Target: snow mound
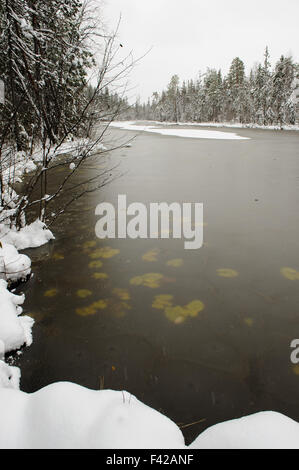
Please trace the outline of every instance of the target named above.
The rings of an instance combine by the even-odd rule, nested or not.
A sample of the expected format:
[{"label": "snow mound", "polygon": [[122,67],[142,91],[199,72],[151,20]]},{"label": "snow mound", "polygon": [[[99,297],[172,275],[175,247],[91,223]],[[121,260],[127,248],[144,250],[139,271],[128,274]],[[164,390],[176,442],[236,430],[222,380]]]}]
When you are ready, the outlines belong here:
[{"label": "snow mound", "polygon": [[281,413],[270,411],[264,411],[240,418],[217,424],[209,428],[199,435],[190,446],[190,448],[197,449],[285,449],[292,448],[299,449],[299,424]]},{"label": "snow mound", "polygon": [[2,388],[6,388],[19,389],[20,373],[20,369],[17,367],[9,366],[1,360],[0,361],[0,389]]},{"label": "snow mound", "polygon": [[24,295],[15,295],[7,290],[7,282],[0,279],[0,349],[5,352],[15,350],[19,348],[25,343],[28,347],[32,342],[32,336],[31,332],[34,321],[30,316],[24,316],[20,317],[22,310],[20,306],[24,301]]},{"label": "snow mound", "polygon": [[32,223],[27,225],[19,230],[13,229],[8,230],[4,224],[0,225],[0,240],[13,245],[19,250],[29,248],[33,248],[38,247],[45,244],[50,240],[55,238],[53,234],[46,226],[41,220],[37,219]]},{"label": "snow mound", "polygon": [[6,448],[131,448],[184,448],[184,438],[176,424],[163,415],[140,402],[133,396],[126,392],[114,391],[109,390],[95,391],[67,382],[60,382],[48,386],[34,393],[30,394],[19,391],[0,388],[0,411],[1,421],[7,424],[0,427],[0,448]]},{"label": "snow mound", "polygon": [[27,275],[29,275],[31,271],[31,260],[27,255],[21,254],[18,251],[13,245],[6,243],[2,243],[2,248],[0,245],[0,279],[10,280],[15,281],[21,279],[25,279]]}]

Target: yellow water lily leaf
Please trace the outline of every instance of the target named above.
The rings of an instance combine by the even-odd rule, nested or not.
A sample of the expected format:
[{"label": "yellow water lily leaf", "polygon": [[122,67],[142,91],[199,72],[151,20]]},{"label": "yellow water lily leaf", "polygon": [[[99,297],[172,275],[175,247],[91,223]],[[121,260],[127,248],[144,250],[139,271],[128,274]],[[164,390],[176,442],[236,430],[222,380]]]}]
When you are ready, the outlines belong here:
[{"label": "yellow water lily leaf", "polygon": [[187,316],[186,314],[185,316],[185,311],[184,307],[178,305],[176,306],[166,307],[164,311],[167,318],[171,321],[175,323],[179,320],[176,319],[180,318],[179,323],[183,323],[185,320]]},{"label": "yellow water lily leaf", "polygon": [[106,247],[99,248],[90,253],[89,256],[94,259],[101,258],[110,258],[118,254],[121,251],[118,249],[114,249],[110,247],[106,246]]},{"label": "yellow water lily leaf", "polygon": [[78,308],[76,309],[76,313],[81,316],[87,316],[96,314],[98,310],[104,309],[106,308],[108,304],[106,300],[102,299],[98,300],[99,301],[94,302],[90,305],[82,308]]},{"label": "yellow water lily leaf", "polygon": [[94,277],[92,278],[99,279],[107,279],[109,277],[107,273],[101,272],[94,272],[92,276]]},{"label": "yellow water lily leaf", "polygon": [[125,316],[128,310],[129,310],[132,308],[126,301],[122,301],[120,302],[113,302],[111,308],[113,313],[117,318],[121,318]]},{"label": "yellow water lily leaf", "polygon": [[198,315],[198,313],[204,309],[204,304],[202,301],[198,300],[194,300],[185,305],[185,309],[189,316],[194,317]]},{"label": "yellow water lily leaf", "polygon": [[131,279],[130,280],[130,284],[138,286],[143,286],[151,288],[156,288],[160,287],[160,284],[163,278],[163,275],[159,273],[146,273],[146,274],[138,276],[136,276]]},{"label": "yellow water lily leaf", "polygon": [[159,250],[157,249],[153,249],[145,253],[142,257],[143,261],[145,261],[152,262],[157,261],[157,256],[159,252]]},{"label": "yellow water lily leaf", "polygon": [[169,320],[176,324],[180,324],[184,322],[187,317],[196,317],[205,307],[203,302],[199,300],[195,300],[191,301],[184,306],[176,305],[172,305],[173,295],[162,295],[160,296],[155,296],[152,306],[153,308],[162,309]]},{"label": "yellow water lily leaf", "polygon": [[114,288],[112,292],[118,297],[122,300],[129,300],[130,298],[130,294],[128,290],[123,288]]},{"label": "yellow water lily leaf", "polygon": [[58,289],[54,288],[50,289],[49,289],[45,291],[44,296],[47,297],[53,297],[57,295],[58,291]]},{"label": "yellow water lily leaf", "polygon": [[179,267],[183,265],[183,259],[179,258],[175,258],[175,259],[168,260],[166,264],[169,266],[175,267]]},{"label": "yellow water lily leaf", "polygon": [[299,271],[296,270],[296,269],[288,267],[284,267],[280,269],[282,275],[289,280],[299,280]]},{"label": "yellow water lily leaf", "polygon": [[238,276],[238,272],[236,270],[228,268],[219,268],[221,269],[217,269],[217,274],[222,277],[229,278],[233,278]]},{"label": "yellow water lily leaf", "polygon": [[251,327],[253,324],[254,323],[252,318],[248,317],[246,317],[245,319],[244,317],[244,322],[247,326]]},{"label": "yellow water lily leaf", "polygon": [[76,293],[78,297],[83,298],[85,298],[93,294],[92,293],[90,290],[86,289],[78,289]]},{"label": "yellow water lily leaf", "polygon": [[164,309],[167,307],[172,305],[173,297],[173,295],[164,294],[155,296],[152,306],[152,307],[156,309]]},{"label": "yellow water lily leaf", "polygon": [[89,250],[87,249],[92,248],[97,245],[95,244],[98,243],[94,240],[90,240],[92,241],[86,241],[83,245],[83,249],[85,250]]},{"label": "yellow water lily leaf", "polygon": [[56,261],[64,259],[64,255],[60,253],[55,253],[52,255],[52,259],[56,260]]},{"label": "yellow water lily leaf", "polygon": [[101,260],[94,260],[96,261],[92,261],[88,264],[89,268],[99,268],[103,266],[103,264]]}]

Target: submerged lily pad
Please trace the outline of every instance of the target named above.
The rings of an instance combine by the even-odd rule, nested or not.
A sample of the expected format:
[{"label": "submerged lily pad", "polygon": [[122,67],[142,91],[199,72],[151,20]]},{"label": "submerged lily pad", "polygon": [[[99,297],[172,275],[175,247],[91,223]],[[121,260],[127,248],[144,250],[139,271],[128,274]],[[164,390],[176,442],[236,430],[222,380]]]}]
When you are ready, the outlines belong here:
[{"label": "submerged lily pad", "polygon": [[95,245],[96,247],[97,242],[94,240],[89,240],[91,241],[86,241],[83,245],[83,249],[86,250],[87,250],[94,247]]},{"label": "submerged lily pad", "polygon": [[129,300],[130,298],[130,294],[128,290],[123,288],[114,288],[112,292],[118,297],[122,300]]},{"label": "submerged lily pad", "polygon": [[107,246],[106,247],[102,247],[95,250],[89,254],[90,257],[94,259],[101,258],[110,258],[118,254],[120,251],[119,249],[115,249]]},{"label": "submerged lily pad", "polygon": [[163,278],[163,275],[159,273],[147,273],[142,275],[134,277],[130,280],[130,284],[138,286],[143,286],[151,288],[156,288],[160,287],[160,284]]},{"label": "submerged lily pad", "polygon": [[252,318],[248,317],[246,317],[245,319],[244,317],[244,322],[247,326],[252,327],[254,322]]},{"label": "submerged lily pad", "polygon": [[106,308],[108,304],[106,300],[102,299],[98,300],[99,301],[94,302],[90,305],[82,308],[78,308],[76,309],[76,313],[81,316],[87,316],[96,314],[98,311]]},{"label": "submerged lily pad", "polygon": [[103,265],[102,261],[98,260],[94,260],[96,261],[92,261],[88,264],[89,268],[99,268],[103,266]]},{"label": "submerged lily pad", "polygon": [[174,323],[177,324],[183,323],[187,317],[194,317],[198,315],[198,313],[204,309],[204,303],[198,299],[191,301],[184,306],[177,305],[173,305],[173,295],[165,294],[155,296],[152,306],[154,308],[163,310],[167,318]]},{"label": "submerged lily pad", "polygon": [[142,257],[143,261],[152,262],[158,261],[157,260],[157,256],[159,252],[159,250],[157,249],[153,249],[145,253]]},{"label": "submerged lily pad", "polygon": [[92,293],[90,290],[86,289],[78,289],[76,293],[78,297],[83,298],[85,298],[93,294]]},{"label": "submerged lily pad", "polygon": [[101,272],[97,272],[93,273],[92,277],[96,279],[107,279],[109,277],[107,273]]},{"label": "submerged lily pad", "polygon": [[60,253],[55,253],[52,255],[52,259],[56,260],[56,261],[64,259],[64,255]]},{"label": "submerged lily pad", "polygon": [[175,267],[179,267],[183,265],[183,259],[179,258],[175,258],[175,259],[168,260],[166,264],[169,266]]},{"label": "submerged lily pad", "polygon": [[221,269],[217,269],[217,274],[222,277],[229,278],[233,278],[238,276],[238,272],[236,270],[229,268],[219,268]]},{"label": "submerged lily pad", "polygon": [[280,269],[281,273],[286,279],[291,280],[299,280],[299,271],[296,270],[296,269],[288,267],[284,267]]},{"label": "submerged lily pad", "polygon": [[53,297],[57,295],[58,291],[58,289],[54,288],[50,289],[49,289],[44,292],[44,296],[47,297]]},{"label": "submerged lily pad", "polygon": [[152,304],[152,307],[156,309],[164,309],[168,306],[170,306],[172,305],[173,295],[165,294],[161,294],[163,295],[159,295],[155,296],[154,300]]}]

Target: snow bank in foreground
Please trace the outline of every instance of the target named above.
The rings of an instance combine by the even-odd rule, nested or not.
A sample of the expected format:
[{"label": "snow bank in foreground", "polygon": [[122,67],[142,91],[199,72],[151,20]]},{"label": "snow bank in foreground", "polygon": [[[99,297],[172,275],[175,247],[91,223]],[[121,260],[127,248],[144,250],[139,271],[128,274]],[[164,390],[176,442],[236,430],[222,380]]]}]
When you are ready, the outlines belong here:
[{"label": "snow bank in foreground", "polygon": [[273,449],[292,448],[299,449],[299,424],[293,420],[279,413],[271,411],[264,411],[237,419],[217,424],[209,428],[197,437],[190,447],[194,449],[214,449],[218,448],[225,449],[264,449],[262,448]]},{"label": "snow bank in foreground", "polygon": [[184,448],[184,438],[176,424],[163,415],[140,402],[133,396],[126,392],[114,391],[109,390],[95,391],[67,382],[60,382],[48,386],[34,393],[30,394],[5,388],[0,389],[0,412],[1,422],[5,422],[5,426],[0,426],[0,448],[129,448],[133,449],[142,448]]},{"label": "snow bank in foreground", "polygon": [[10,244],[6,243],[1,243],[0,250],[0,279],[15,281],[20,279],[24,279],[30,274],[31,270],[31,262],[30,258],[26,255],[20,254],[14,246]]},{"label": "snow bank in foreground", "polygon": [[[185,447],[183,435],[177,425],[165,416],[141,402],[127,392],[105,390],[95,391],[67,382],[54,383],[34,393],[30,394],[16,390],[18,382],[18,371],[0,361],[0,420],[6,424],[0,427],[0,448],[80,448],[133,449],[146,448],[181,449]],[[210,427],[197,437],[189,448],[193,449],[240,448],[299,448],[299,424],[287,417],[279,413],[268,411],[229,421]]]},{"label": "snow bank in foreground", "polygon": [[0,280],[0,334],[1,350],[3,347],[5,352],[16,350],[25,344],[28,346],[32,344],[32,336],[31,332],[34,321],[30,316],[24,316],[20,317],[22,310],[21,304],[23,304],[25,297],[24,295],[15,295],[7,290],[7,282],[3,280]]},{"label": "snow bank in foreground", "polygon": [[234,133],[217,131],[194,129],[164,129],[160,127],[156,127],[148,125],[141,125],[135,124],[130,121],[122,122],[120,121],[111,123],[110,126],[115,127],[121,128],[126,130],[137,131],[141,131],[161,134],[164,135],[200,139],[210,139],[233,140],[251,140],[247,137],[242,137]]},{"label": "snow bank in foreground", "polygon": [[37,219],[32,223],[27,225],[19,230],[13,229],[8,229],[6,225],[0,223],[0,241],[12,244],[19,250],[23,249],[30,248],[38,247],[45,244],[50,240],[55,238],[53,234],[46,226],[41,220]]}]

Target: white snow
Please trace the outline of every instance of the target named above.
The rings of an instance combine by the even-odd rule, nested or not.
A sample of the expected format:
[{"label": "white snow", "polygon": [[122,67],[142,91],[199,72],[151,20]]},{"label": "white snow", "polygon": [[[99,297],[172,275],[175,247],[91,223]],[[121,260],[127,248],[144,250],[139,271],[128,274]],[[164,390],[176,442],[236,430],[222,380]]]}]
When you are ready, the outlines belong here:
[{"label": "white snow", "polygon": [[20,369],[18,368],[13,366],[9,366],[1,360],[0,361],[0,389],[3,388],[8,388],[19,389],[20,373]]},{"label": "white snow", "polygon": [[[64,448],[147,449],[185,449],[184,438],[178,426],[164,415],[140,402],[137,398],[127,392],[107,390],[96,391],[68,382],[60,382],[49,385],[34,393],[30,394],[17,390],[19,374],[17,369],[8,366],[0,360],[0,412],[1,422],[5,422],[5,426],[0,426],[0,448],[51,448],[55,449]],[[278,412],[266,411],[212,426],[199,435],[188,449],[209,449],[266,448],[270,449],[291,448],[299,448],[299,424]]]},{"label": "white snow", "polygon": [[28,346],[32,343],[32,336],[31,331],[34,321],[30,316],[20,316],[22,313],[22,307],[19,306],[23,303],[25,298],[24,295],[15,295],[7,290],[7,282],[3,280],[0,280],[0,334],[1,350],[4,347],[5,352],[11,351],[19,348],[25,344]]},{"label": "white snow", "polygon": [[162,134],[163,135],[182,137],[186,138],[203,139],[210,139],[233,140],[249,140],[249,137],[243,137],[231,132],[225,132],[209,130],[193,129],[164,129],[161,127],[157,127],[149,125],[141,125],[135,124],[130,121],[123,122],[119,121],[120,122],[114,122],[110,124],[111,126],[131,131],[139,131]]},{"label": "white snow", "polygon": [[54,235],[52,233],[41,220],[37,219],[32,223],[27,225],[19,230],[14,229],[8,229],[6,225],[0,223],[0,241],[12,244],[19,250],[23,249],[30,248],[38,247],[47,243],[49,240],[54,239]]},{"label": "white snow", "polygon": [[[116,127],[125,129],[130,130],[140,130],[145,131],[149,128],[156,128],[156,126],[178,126],[201,127],[228,128],[237,129],[251,129],[274,130],[278,130],[299,131],[299,125],[288,125],[286,124],[281,126],[277,125],[266,125],[266,126],[253,123],[241,124],[243,123],[221,122],[190,122],[152,121],[147,121],[147,125],[138,125],[138,121],[116,121],[110,124],[111,127]],[[132,126],[136,126],[136,128],[132,128]],[[248,138],[243,137],[244,140]],[[130,128],[126,127],[130,126]]]},{"label": "white snow", "polygon": [[70,170],[74,170],[76,167],[75,163],[71,162],[73,163],[70,163],[69,168]]},{"label": "white snow", "polygon": [[264,411],[240,418],[217,424],[209,428],[199,435],[189,448],[198,449],[279,449],[293,448],[299,449],[299,424],[281,413],[270,411]]},{"label": "white snow", "polygon": [[18,251],[13,245],[6,243],[2,242],[0,248],[0,279],[15,281],[20,279],[24,279],[30,274],[31,270],[31,260],[27,255],[21,254]]},{"label": "white snow", "polygon": [[0,448],[99,448],[114,449],[129,448],[133,449],[144,448],[184,448],[184,438],[176,424],[163,415],[142,403],[127,392],[106,390],[98,391],[91,390],[68,382],[60,382],[48,386],[34,393],[30,394],[5,388],[0,389],[0,417],[5,426],[0,426]]}]

